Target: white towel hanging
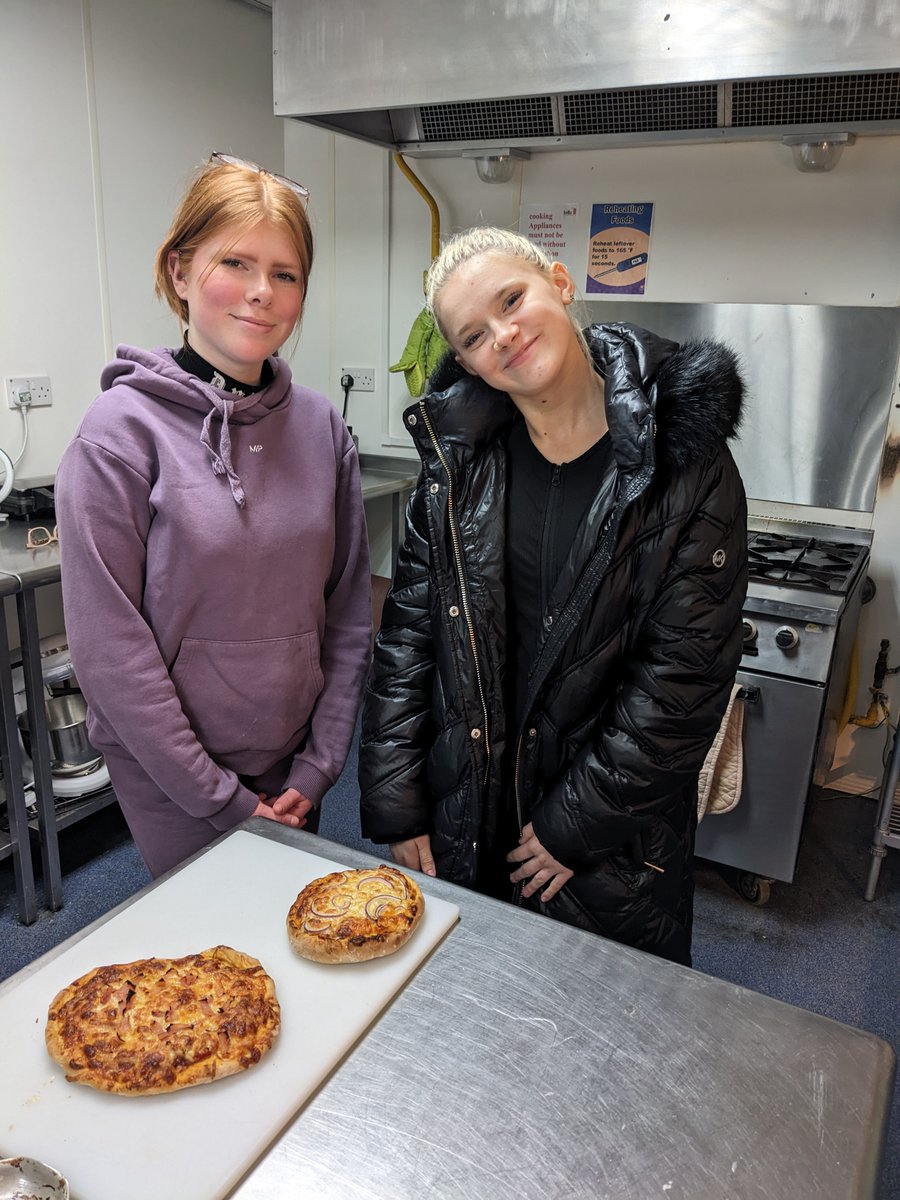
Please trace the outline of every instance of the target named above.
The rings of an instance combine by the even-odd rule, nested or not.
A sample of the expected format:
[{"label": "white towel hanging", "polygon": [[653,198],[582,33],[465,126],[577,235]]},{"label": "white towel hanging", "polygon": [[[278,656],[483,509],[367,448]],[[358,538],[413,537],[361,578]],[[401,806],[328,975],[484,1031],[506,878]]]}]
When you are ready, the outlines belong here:
[{"label": "white towel hanging", "polygon": [[735,683],[719,730],[708,753],[700,772],[698,788],[698,824],[707,813],[722,814],[731,811],[738,803],[741,798],[743,770],[743,750],[742,737],[744,713],[744,701],[738,698],[741,691],[741,684]]}]

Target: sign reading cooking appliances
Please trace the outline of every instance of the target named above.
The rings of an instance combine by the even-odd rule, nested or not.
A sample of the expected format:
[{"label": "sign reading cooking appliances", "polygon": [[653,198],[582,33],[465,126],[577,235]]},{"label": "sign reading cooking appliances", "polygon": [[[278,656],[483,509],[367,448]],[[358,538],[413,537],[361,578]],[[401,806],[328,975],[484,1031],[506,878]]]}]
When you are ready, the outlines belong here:
[{"label": "sign reading cooking appliances", "polygon": [[592,206],[586,287],[586,293],[627,294],[644,294],[649,256],[653,203],[599,203]]},{"label": "sign reading cooking appliances", "polygon": [[568,262],[573,242],[573,231],[578,212],[577,204],[564,204],[562,205],[523,205],[520,210],[519,231],[544,250],[551,260]]}]

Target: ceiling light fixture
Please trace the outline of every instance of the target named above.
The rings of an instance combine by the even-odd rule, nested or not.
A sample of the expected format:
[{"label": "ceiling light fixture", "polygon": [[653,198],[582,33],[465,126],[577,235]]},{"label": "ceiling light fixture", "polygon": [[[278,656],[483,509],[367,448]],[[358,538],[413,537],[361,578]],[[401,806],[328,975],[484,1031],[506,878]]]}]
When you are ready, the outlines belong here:
[{"label": "ceiling light fixture", "polygon": [[845,132],[838,133],[806,134],[787,135],[782,138],[783,143],[791,148],[795,167],[802,172],[824,172],[832,170],[837,164],[845,146],[855,143],[855,135]]},{"label": "ceiling light fixture", "polygon": [[530,159],[530,151],[513,148],[491,148],[463,151],[462,158],[474,159],[478,176],[484,183],[504,183],[509,181],[513,176],[517,161]]}]

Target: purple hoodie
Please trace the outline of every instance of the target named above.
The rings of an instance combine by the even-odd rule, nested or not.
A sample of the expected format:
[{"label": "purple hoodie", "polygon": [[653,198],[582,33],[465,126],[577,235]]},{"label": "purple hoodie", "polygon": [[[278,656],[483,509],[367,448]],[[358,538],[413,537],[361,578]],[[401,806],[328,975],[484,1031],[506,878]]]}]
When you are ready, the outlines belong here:
[{"label": "purple hoodie", "polygon": [[370,650],[371,605],[367,542],[356,451],[340,415],[324,396],[291,384],[291,371],[283,359],[270,359],[276,376],[265,390],[239,399],[181,370],[168,350],[147,351],[121,346],[57,471],[56,490],[66,628],[76,676],[89,705],[88,732],[98,751],[121,746],[177,805],[224,831],[253,813],[258,797],[242,785],[237,775],[259,775],[297,748],[286,783],[317,803],[341,772],[353,734],[358,701]]}]

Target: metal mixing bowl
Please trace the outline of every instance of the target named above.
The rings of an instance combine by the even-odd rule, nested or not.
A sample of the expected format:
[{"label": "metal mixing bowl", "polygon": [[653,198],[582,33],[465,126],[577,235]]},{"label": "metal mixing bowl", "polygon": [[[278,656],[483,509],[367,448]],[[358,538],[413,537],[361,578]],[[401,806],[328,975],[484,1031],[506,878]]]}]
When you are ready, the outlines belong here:
[{"label": "metal mixing bowl", "polygon": [[[88,740],[86,724],[87,705],[81,692],[69,692],[44,700],[47,719],[53,772],[59,774],[72,774],[85,773],[100,764],[101,757]],[[26,753],[31,754],[31,734],[27,713],[22,713],[17,717]]]}]

